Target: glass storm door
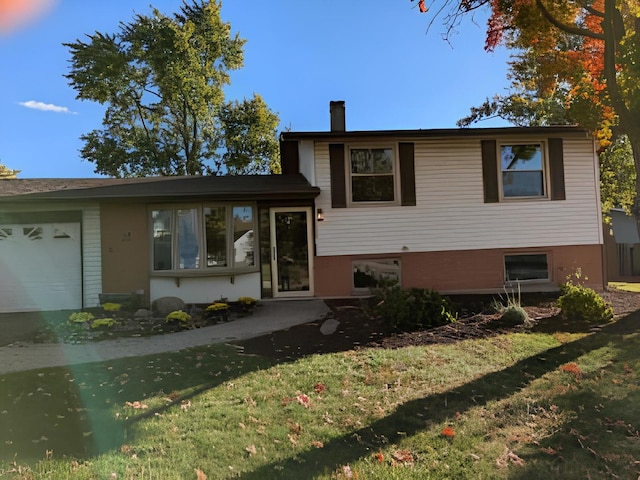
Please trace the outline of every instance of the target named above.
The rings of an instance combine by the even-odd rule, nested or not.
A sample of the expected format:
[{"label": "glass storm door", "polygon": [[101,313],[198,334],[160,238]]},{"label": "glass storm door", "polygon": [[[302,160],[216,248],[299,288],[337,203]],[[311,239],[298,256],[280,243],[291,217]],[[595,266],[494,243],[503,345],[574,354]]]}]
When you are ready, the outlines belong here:
[{"label": "glass storm door", "polygon": [[273,297],[313,296],[312,248],[311,208],[270,208],[271,240],[271,251]]}]

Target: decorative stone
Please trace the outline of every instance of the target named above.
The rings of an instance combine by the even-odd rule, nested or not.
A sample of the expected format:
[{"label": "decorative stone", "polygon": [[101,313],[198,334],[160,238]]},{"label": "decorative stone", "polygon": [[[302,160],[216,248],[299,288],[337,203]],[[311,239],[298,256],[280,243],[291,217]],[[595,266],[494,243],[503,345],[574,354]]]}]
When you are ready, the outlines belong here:
[{"label": "decorative stone", "polygon": [[340,323],[338,320],[331,318],[323,322],[320,328],[320,332],[324,335],[330,335],[334,333],[337,329],[337,328]]},{"label": "decorative stone", "polygon": [[134,318],[139,319],[144,319],[151,318],[152,316],[152,312],[146,309],[138,309],[133,315]]},{"label": "decorative stone", "polygon": [[185,304],[183,300],[177,297],[162,297],[157,299],[152,302],[152,310],[154,314],[160,317],[165,317],[171,312],[180,310],[184,311],[185,307]]}]

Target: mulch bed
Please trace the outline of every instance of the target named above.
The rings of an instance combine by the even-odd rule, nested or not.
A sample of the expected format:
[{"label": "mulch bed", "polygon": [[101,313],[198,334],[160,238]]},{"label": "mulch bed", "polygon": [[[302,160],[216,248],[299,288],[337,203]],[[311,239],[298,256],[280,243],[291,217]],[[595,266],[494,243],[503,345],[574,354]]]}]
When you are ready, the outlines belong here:
[{"label": "mulch bed", "polygon": [[[500,321],[500,316],[491,311],[492,296],[457,297],[453,300],[462,307],[462,313],[455,323],[431,329],[408,333],[393,332],[384,322],[370,314],[370,305],[354,299],[327,300],[331,312],[327,318],[239,343],[245,354],[254,354],[269,357],[282,361],[291,360],[312,354],[336,352],[365,347],[396,348],[454,342],[467,339],[484,338],[509,332],[524,331],[553,332],[557,331],[574,332],[585,332],[597,330],[603,326],[588,325],[583,322],[571,323],[559,316],[559,309],[554,305],[557,297],[548,295],[523,295],[522,303],[533,323],[528,327],[506,324]],[[629,314],[640,310],[640,294],[610,289],[600,294],[612,305],[619,321],[607,329],[612,332],[627,333],[640,328],[640,315],[624,320]],[[320,328],[327,319],[336,319],[339,323],[334,333],[327,335],[321,333]]]}]

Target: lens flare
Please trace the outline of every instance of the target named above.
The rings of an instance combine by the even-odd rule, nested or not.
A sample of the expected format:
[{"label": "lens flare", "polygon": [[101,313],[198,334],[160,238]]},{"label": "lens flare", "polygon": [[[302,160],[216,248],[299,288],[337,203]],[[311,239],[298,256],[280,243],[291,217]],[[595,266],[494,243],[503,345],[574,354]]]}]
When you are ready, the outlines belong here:
[{"label": "lens flare", "polygon": [[54,4],[56,0],[0,0],[0,34],[5,34],[16,30],[34,20],[48,11]]}]

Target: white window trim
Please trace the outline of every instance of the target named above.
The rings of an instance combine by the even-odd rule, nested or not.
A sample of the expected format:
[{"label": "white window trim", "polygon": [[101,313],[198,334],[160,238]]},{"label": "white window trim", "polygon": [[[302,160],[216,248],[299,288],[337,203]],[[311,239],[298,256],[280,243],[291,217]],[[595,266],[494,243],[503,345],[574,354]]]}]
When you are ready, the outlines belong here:
[{"label": "white window trim", "polygon": [[[548,145],[546,141],[538,138],[532,139],[524,139],[518,138],[516,139],[498,139],[497,144],[497,150],[498,180],[500,202],[542,201],[550,200],[549,156],[548,149]],[[501,158],[501,150],[503,146],[518,145],[531,145],[538,144],[541,146],[543,175],[543,183],[544,193],[540,196],[504,196],[503,179],[503,172]]]},{"label": "white window trim", "polygon": [[[345,146],[346,150],[345,172],[346,184],[347,206],[357,208],[375,206],[396,206],[401,204],[399,157],[399,151],[398,142],[392,143],[361,143],[349,144]],[[393,158],[392,169],[394,192],[394,201],[369,201],[353,202],[352,182],[351,161],[351,149],[391,149]]]},{"label": "white window trim", "polygon": [[[260,271],[260,266],[258,257],[259,253],[258,222],[258,209],[256,204],[251,202],[203,202],[201,203],[175,204],[157,204],[148,206],[150,258],[150,274],[155,277],[188,277],[211,276],[240,274]],[[200,251],[206,256],[206,234],[204,220],[204,208],[222,207],[226,207],[227,251],[228,262],[231,266],[217,267],[207,267],[206,257],[200,261],[200,266],[192,269],[185,269],[175,268],[179,263],[179,252],[177,246],[178,231],[177,233],[178,210],[196,209],[198,220],[197,228]],[[233,207],[250,207],[253,213],[254,249],[254,265],[249,267],[234,267],[235,257],[233,237]],[[154,237],[152,212],[157,210],[170,210],[172,217],[172,231],[171,256],[173,269],[167,270],[154,270]]]}]

